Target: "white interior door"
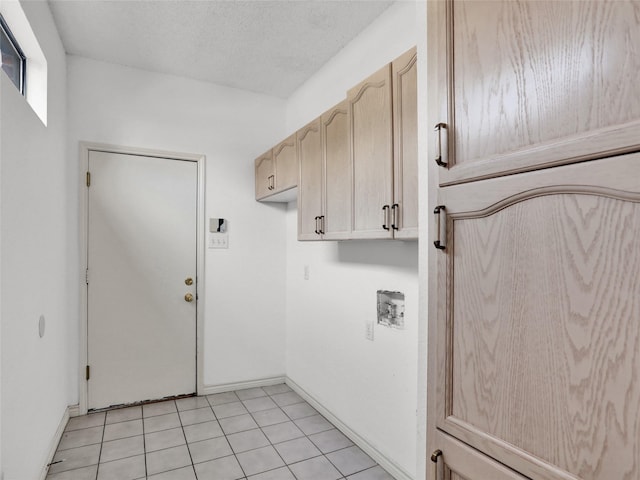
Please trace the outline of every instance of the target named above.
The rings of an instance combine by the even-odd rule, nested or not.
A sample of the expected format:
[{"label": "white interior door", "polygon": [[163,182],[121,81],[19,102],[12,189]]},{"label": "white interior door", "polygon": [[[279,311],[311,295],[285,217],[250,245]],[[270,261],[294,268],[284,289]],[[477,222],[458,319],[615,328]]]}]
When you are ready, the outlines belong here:
[{"label": "white interior door", "polygon": [[88,192],[88,364],[91,370],[88,385],[88,409],[196,392],[196,276],[197,162],[97,151],[89,151],[90,186]]}]

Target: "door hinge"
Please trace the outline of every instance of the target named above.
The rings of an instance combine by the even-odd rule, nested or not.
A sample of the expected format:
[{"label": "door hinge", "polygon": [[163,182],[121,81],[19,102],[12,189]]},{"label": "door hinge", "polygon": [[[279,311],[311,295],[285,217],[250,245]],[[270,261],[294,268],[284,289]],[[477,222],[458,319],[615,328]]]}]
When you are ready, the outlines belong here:
[{"label": "door hinge", "polygon": [[446,249],[446,209],[444,205],[435,206],[434,213],[436,216],[436,233],[437,237],[434,243],[435,248],[442,250]]},{"label": "door hinge", "polygon": [[85,281],[88,286],[89,283],[89,270],[87,267],[85,274]]},{"label": "door hinge", "polygon": [[87,171],[86,174],[86,186],[89,187],[90,187],[91,181],[91,175],[89,171]]},{"label": "door hinge", "polygon": [[89,380],[90,378],[90,367],[88,364],[86,367],[86,380]]}]

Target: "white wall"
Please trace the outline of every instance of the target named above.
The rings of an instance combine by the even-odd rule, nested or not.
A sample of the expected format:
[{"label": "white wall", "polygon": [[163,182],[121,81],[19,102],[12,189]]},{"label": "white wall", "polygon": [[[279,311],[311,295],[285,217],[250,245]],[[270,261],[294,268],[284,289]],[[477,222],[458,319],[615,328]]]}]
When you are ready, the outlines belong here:
[{"label": "white wall", "polygon": [[[205,257],[204,333],[204,386],[246,381],[285,375],[285,308],[283,292],[285,287],[285,205],[261,205],[254,200],[254,180],[253,159],[284,137],[284,100],[172,76],[153,73],[73,56],[68,56],[69,148],[74,182],[79,183],[78,141],[86,141],[206,155],[206,217],[221,217],[229,220],[229,250],[206,250]],[[71,329],[80,330],[76,322]],[[78,272],[84,267],[77,263]]]},{"label": "white wall", "polygon": [[[77,318],[77,307],[73,306],[67,291],[78,284],[76,273],[69,270],[69,257],[74,250],[68,246],[77,232],[71,228],[76,209],[69,202],[71,167],[66,160],[65,124],[66,120],[66,59],[46,1],[24,2],[22,6],[48,62],[48,123],[46,127],[4,74],[0,72],[1,109],[1,208],[0,261],[2,265],[0,284],[1,299],[2,379],[2,457],[5,480],[30,480],[38,478],[46,461],[52,439],[71,397],[69,384],[70,344],[78,343],[70,335],[69,325]],[[38,334],[38,321],[40,314],[46,317],[46,333],[42,339]]]},{"label": "white wall", "polygon": [[[374,241],[321,242],[296,242],[297,216],[295,205],[291,204],[287,212],[287,375],[348,426],[363,437],[411,478],[416,476],[416,432],[418,332],[418,242]],[[294,131],[344,98],[347,90],[417,43],[416,6],[415,2],[400,2],[395,4],[292,95],[287,104],[287,132]],[[376,325],[374,342],[365,339],[365,322],[376,319],[376,293],[378,289],[403,291],[406,297],[405,330],[394,330]],[[309,266],[310,278],[305,282],[303,274],[305,264]]]}]

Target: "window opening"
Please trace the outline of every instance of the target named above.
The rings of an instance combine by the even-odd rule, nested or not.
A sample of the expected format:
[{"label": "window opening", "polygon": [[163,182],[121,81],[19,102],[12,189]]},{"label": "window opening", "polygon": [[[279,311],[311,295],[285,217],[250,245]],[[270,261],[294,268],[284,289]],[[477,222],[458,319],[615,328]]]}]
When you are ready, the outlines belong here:
[{"label": "window opening", "polygon": [[25,95],[26,58],[20,47],[15,39],[3,17],[0,14],[0,48],[2,60],[2,70],[8,75],[12,82],[21,93],[23,95]]}]

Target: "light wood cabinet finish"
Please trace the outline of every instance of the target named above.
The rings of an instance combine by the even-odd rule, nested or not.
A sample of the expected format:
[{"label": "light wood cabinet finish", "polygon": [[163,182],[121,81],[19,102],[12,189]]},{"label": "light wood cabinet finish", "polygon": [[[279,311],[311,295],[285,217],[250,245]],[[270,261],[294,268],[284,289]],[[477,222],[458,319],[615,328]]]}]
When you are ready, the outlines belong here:
[{"label": "light wood cabinet finish", "polygon": [[347,239],[351,237],[352,193],[352,176],[349,148],[348,102],[345,100],[322,115],[320,121],[322,136],[322,149],[324,173],[323,210],[323,238],[327,240],[336,240]]},{"label": "light wood cabinet finish", "polygon": [[349,152],[349,135],[346,99],[300,130],[297,134],[300,173],[299,180],[298,209],[298,240],[325,240],[348,239],[350,235],[351,219],[351,174]]},{"label": "light wood cabinet finish", "polygon": [[255,160],[255,190],[256,200],[262,199],[272,194],[275,187],[275,171],[273,159],[272,150],[270,150]]},{"label": "light wood cabinet finish", "polygon": [[391,68],[390,63],[347,92],[351,137],[350,142],[353,182],[353,199],[352,238],[391,238],[393,234],[391,227],[391,206],[393,202],[393,153]]},{"label": "light wood cabinet finish", "polygon": [[417,79],[416,48],[413,48],[392,62],[394,149],[394,202],[392,206],[392,224],[394,238],[418,238],[418,159],[417,116]]},{"label": "light wood cabinet finish", "polygon": [[[580,1],[475,0],[428,2],[435,33],[429,47],[431,60],[438,72],[430,82],[429,88],[437,89],[438,111],[431,124],[443,122],[448,125],[444,141],[450,167],[440,169],[440,184],[445,185],[625,153],[640,150],[640,83],[636,80],[640,67],[640,3],[636,1]],[[430,154],[432,162],[437,156],[435,140]]]},{"label": "light wood cabinet finish", "polygon": [[280,192],[297,186],[298,174],[298,170],[296,146],[296,135],[292,134],[273,148],[273,156],[275,168],[275,191]]},{"label": "light wood cabinet finish", "polygon": [[270,150],[255,160],[255,168],[256,200],[280,202],[287,202],[295,199],[295,190],[298,180],[298,158],[296,148],[295,134],[293,134]]},{"label": "light wood cabinet finish", "polygon": [[442,475],[441,471],[444,471],[444,480],[472,480],[476,479],[489,480],[527,480],[527,478],[500,464],[487,458],[479,452],[450,436],[442,432],[438,432],[438,442],[443,448],[443,455],[438,458],[437,465],[432,462],[429,466],[433,469],[438,469],[438,475]]},{"label": "light wood cabinet finish", "polygon": [[316,119],[298,131],[296,135],[296,140],[298,144],[299,166],[298,217],[298,240],[321,240],[319,217],[323,214],[323,171],[320,120]]},{"label": "light wood cabinet finish", "polygon": [[[438,310],[435,336],[437,352],[435,374],[437,394],[436,419],[438,428],[506,465],[528,477],[539,479],[640,479],[640,281],[640,153],[620,156],[439,189],[439,203],[446,206],[446,249],[437,253],[437,286]],[[494,477],[462,474],[470,480]]]}]

